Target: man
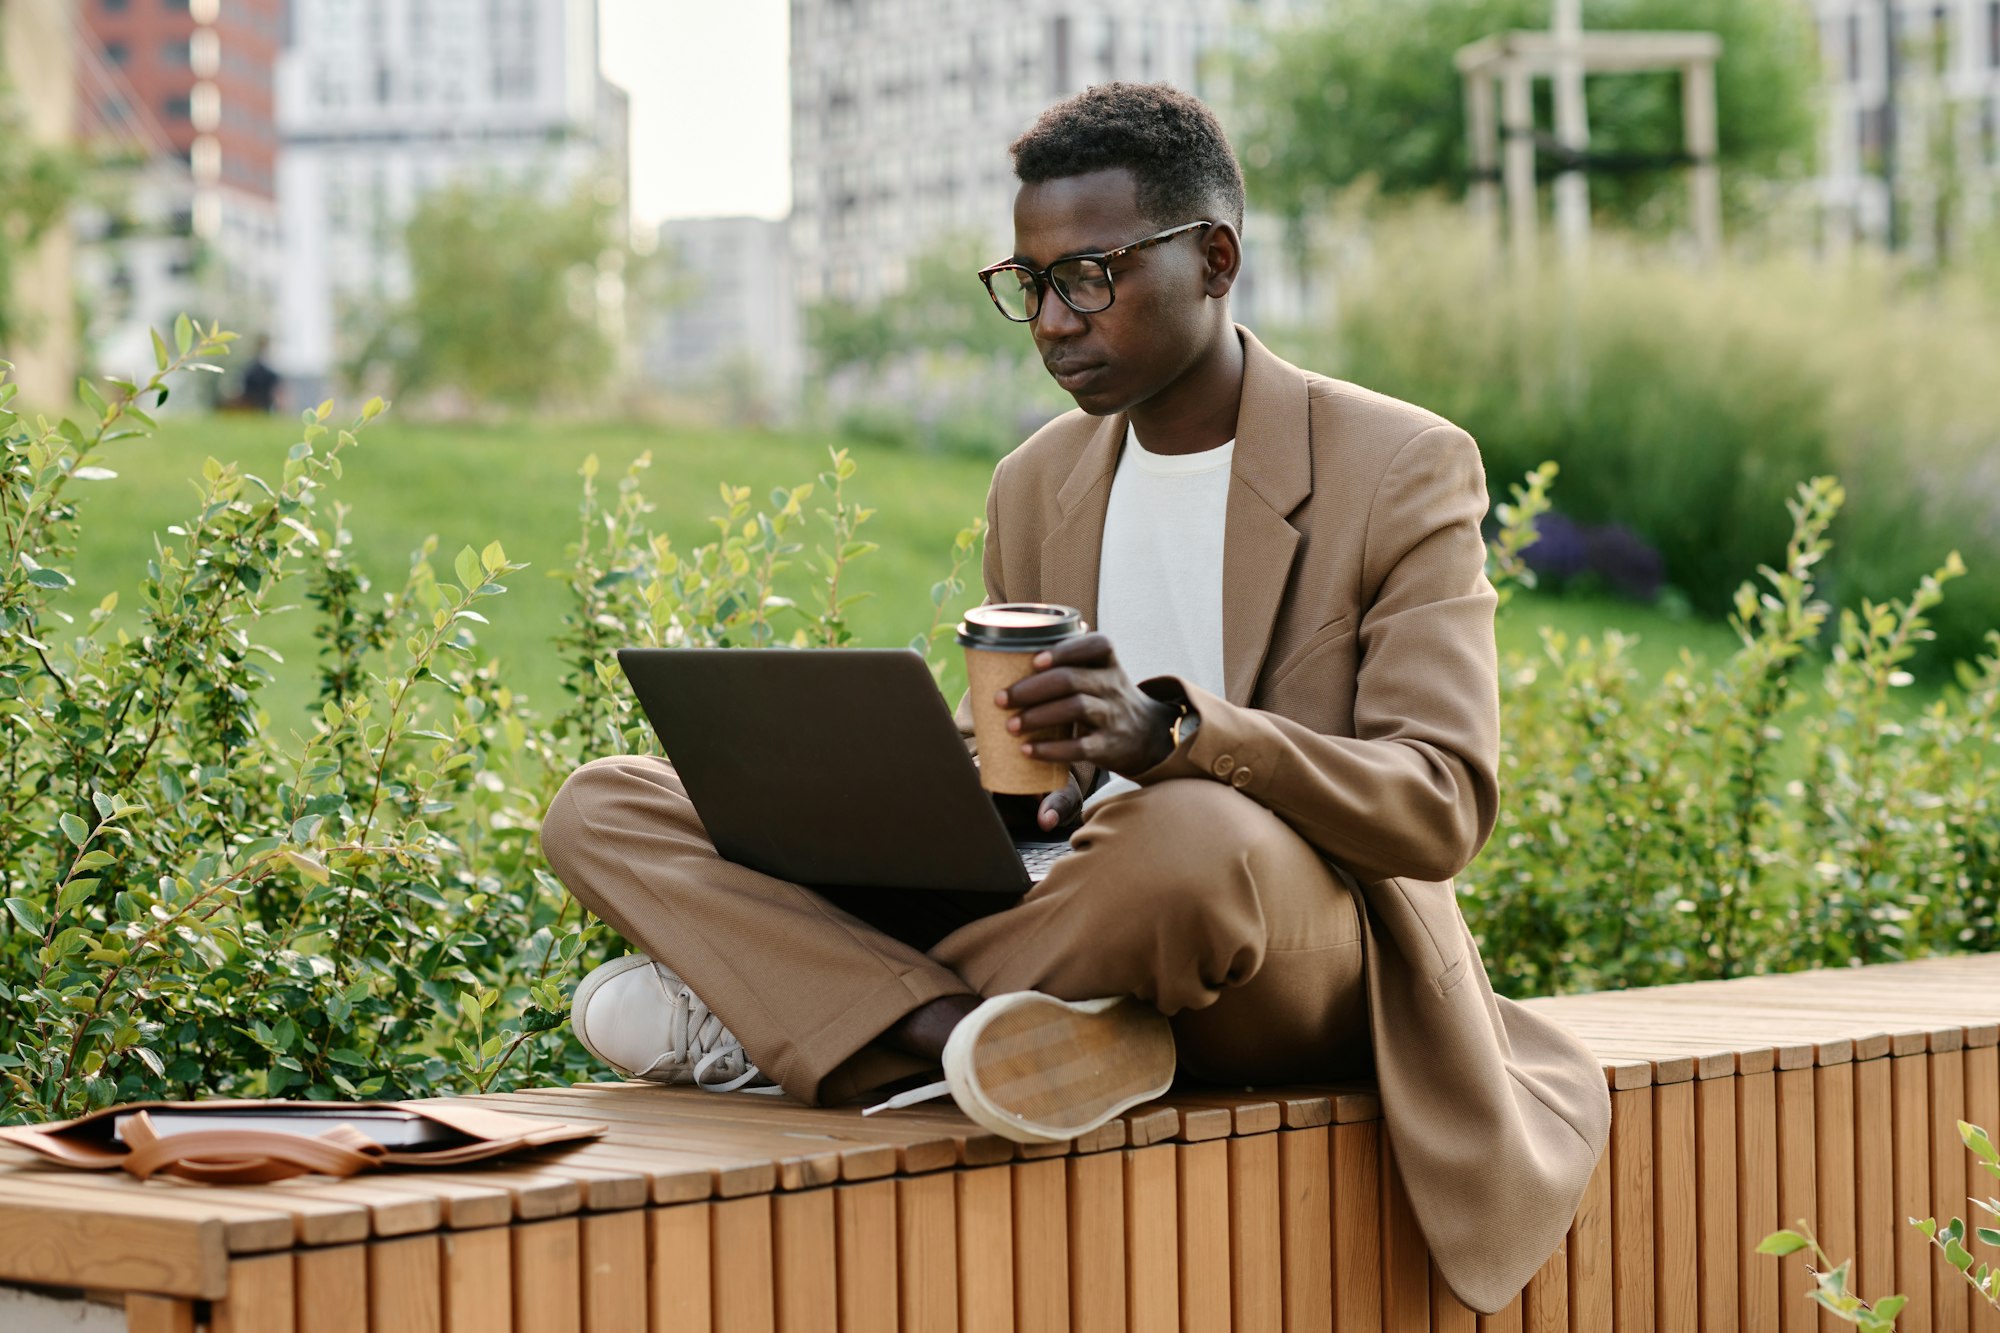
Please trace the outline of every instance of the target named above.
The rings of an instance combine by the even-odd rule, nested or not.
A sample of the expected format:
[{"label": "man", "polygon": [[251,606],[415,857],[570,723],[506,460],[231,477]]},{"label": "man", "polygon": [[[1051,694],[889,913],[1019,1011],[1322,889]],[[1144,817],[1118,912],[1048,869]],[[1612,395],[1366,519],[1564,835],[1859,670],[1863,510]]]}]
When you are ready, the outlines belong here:
[{"label": "man", "polygon": [[1071,766],[1074,782],[1039,806],[1044,830],[1075,826],[1071,851],[1021,903],[985,918],[936,921],[927,895],[816,894],[718,858],[668,762],[638,756],[597,761],[578,770],[551,807],[542,836],[551,863],[574,894],[646,954],[604,965],[578,988],[573,1023],[589,1047],[629,1073],[722,1086],[775,1083],[806,1100],[843,1101],[944,1063],[953,1094],[982,1123],[1023,1138],[1060,1137],[1160,1088],[1174,1070],[1230,1083],[1329,1080],[1374,1071],[1400,1170],[1441,1271],[1463,1301],[1482,1311],[1504,1306],[1561,1239],[1607,1135],[1609,1101],[1597,1063],[1560,1029],[1492,995],[1450,885],[1492,829],[1497,801],[1497,667],[1480,521],[1487,503],[1478,450],[1465,432],[1421,409],[1286,365],[1230,319],[1228,297],[1241,269],[1242,177],[1222,131],[1202,103],[1167,87],[1109,83],[1052,106],[1016,144],[1015,256],[981,274],[1000,313],[1025,324],[1045,365],[1078,405],[1000,462],[989,495],[984,570],[987,599],[1072,604],[1095,629],[1036,657],[1035,672],[996,699],[1027,730],[1073,722],[1076,735],[1024,748]]}]

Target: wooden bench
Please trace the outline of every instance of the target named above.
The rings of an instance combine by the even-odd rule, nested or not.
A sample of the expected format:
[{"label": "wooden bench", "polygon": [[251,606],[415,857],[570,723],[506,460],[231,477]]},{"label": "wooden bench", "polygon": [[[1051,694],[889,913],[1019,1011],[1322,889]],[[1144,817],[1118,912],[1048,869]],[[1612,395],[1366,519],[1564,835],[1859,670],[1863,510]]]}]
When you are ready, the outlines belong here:
[{"label": "wooden bench", "polygon": [[1954,1121],[2000,1125],[2000,955],[1534,1001],[1577,1031],[1603,1059],[1614,1100],[1613,1140],[1565,1243],[1507,1312],[1476,1318],[1442,1288],[1402,1196],[1371,1092],[1328,1088],[1181,1094],[1127,1116],[1077,1144],[1023,1148],[984,1134],[951,1111],[922,1107],[875,1118],[645,1085],[585,1085],[480,1099],[512,1111],[608,1123],[605,1141],[485,1169],[222,1189],[73,1173],[0,1156],[0,1282],[56,1288],[73,1299],[117,1302],[133,1333],[333,1333],[750,1330],[775,1333],[964,1330],[1415,1331],[1800,1330],[1816,1327],[1801,1259],[1757,1259],[1749,1250],[1781,1222],[1810,1217],[1835,1257],[1855,1254],[1860,1291],[1910,1295],[1904,1330],[1995,1330],[1903,1217],[1964,1210],[1968,1176]]}]

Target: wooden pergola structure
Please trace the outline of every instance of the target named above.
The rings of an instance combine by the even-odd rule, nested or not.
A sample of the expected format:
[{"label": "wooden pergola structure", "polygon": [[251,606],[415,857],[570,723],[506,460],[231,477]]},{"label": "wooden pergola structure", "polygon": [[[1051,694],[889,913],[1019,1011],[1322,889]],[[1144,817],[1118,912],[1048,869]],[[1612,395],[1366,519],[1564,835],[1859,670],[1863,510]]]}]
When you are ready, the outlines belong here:
[{"label": "wooden pergola structure", "polygon": [[1694,233],[1702,256],[1713,257],[1721,247],[1721,209],[1718,171],[1715,66],[1723,48],[1719,35],[1705,32],[1581,31],[1573,2],[1559,5],[1557,27],[1548,31],[1520,30],[1494,34],[1459,49],[1454,60],[1465,86],[1473,178],[1469,201],[1476,216],[1493,220],[1504,193],[1509,241],[1518,265],[1533,266],[1536,250],[1537,220],[1533,79],[1546,77],[1555,83],[1557,126],[1552,146],[1564,162],[1555,184],[1558,233],[1565,255],[1580,255],[1588,234],[1588,202],[1584,174],[1592,167],[1581,85],[1585,75],[1678,71],[1681,77],[1684,154],[1660,160],[1688,164]]}]

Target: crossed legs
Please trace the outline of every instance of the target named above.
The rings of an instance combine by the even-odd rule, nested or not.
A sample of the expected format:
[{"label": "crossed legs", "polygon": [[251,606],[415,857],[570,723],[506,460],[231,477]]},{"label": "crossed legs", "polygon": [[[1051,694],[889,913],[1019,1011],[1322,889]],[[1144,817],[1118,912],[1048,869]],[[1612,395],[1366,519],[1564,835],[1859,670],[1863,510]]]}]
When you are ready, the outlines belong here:
[{"label": "crossed legs", "polygon": [[1027,897],[1003,911],[975,918],[953,899],[917,893],[820,894],[723,859],[710,843],[671,763],[652,756],[620,756],[591,761],[571,775],[546,814],[541,838],[549,863],[574,896],[638,949],[672,968],[728,1025],[755,1063],[789,1092],[808,1101],[839,1102],[928,1066],[877,1039],[933,999],[1037,989],[1067,1000],[1133,994],[1171,1017],[1184,1071],[1204,1079],[1244,1083],[1325,1080],[1366,1069],[1369,1057],[1359,908],[1353,892],[1304,840],[1268,810],[1224,784],[1195,779],[1169,781],[1110,798],[1093,809],[1072,838],[1074,848]]}]

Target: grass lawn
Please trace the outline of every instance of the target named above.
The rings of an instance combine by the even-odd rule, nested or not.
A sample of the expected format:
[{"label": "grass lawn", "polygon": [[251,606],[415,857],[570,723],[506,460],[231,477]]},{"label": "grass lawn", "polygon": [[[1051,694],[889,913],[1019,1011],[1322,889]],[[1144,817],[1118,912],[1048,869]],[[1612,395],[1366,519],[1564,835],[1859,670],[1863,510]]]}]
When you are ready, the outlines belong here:
[{"label": "grass lawn", "polygon": [[[429,533],[439,536],[438,568],[448,578],[453,553],[500,539],[511,558],[530,564],[485,611],[493,623],[480,629],[482,643],[504,662],[516,687],[548,713],[558,710],[558,671],[549,642],[566,607],[566,592],[547,575],[564,564],[564,546],[577,537],[581,462],[593,452],[601,462],[600,487],[609,492],[631,459],[650,448],[654,463],[642,482],[657,524],[684,550],[708,541],[721,482],[750,486],[760,502],[774,486],[810,481],[827,465],[827,439],[766,433],[677,431],[630,425],[429,426],[399,423],[392,415],[369,429],[346,459],[344,479],[322,496],[321,524],[328,523],[333,499],[349,504],[353,547],[379,593],[399,587],[410,556]],[[117,442],[96,461],[120,473],[117,479],[74,486],[85,519],[71,610],[81,611],[118,589],[128,618],[156,534],[193,513],[202,461],[211,455],[274,479],[297,429],[285,420],[232,417],[169,419],[156,439]],[[852,497],[878,511],[861,533],[882,547],[852,566],[852,585],[870,598],[855,608],[851,621],[862,644],[900,646],[931,623],[928,589],[948,570],[951,537],[981,513],[992,466],[988,461],[850,444],[860,470],[848,484]],[[1635,659],[1652,676],[1670,666],[1684,645],[1713,661],[1730,652],[1736,641],[1725,627],[1616,601],[1518,595],[1501,617],[1502,649],[1538,653],[1537,626],[1550,624],[1574,636],[1614,627],[1640,636]],[[286,659],[267,698],[280,729],[311,700],[314,647],[310,608],[268,617],[253,635]],[[964,602],[978,600],[978,570],[974,569]],[[275,604],[299,602],[295,590]]]}]

